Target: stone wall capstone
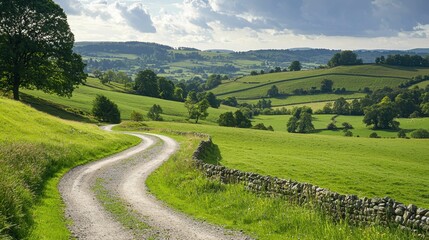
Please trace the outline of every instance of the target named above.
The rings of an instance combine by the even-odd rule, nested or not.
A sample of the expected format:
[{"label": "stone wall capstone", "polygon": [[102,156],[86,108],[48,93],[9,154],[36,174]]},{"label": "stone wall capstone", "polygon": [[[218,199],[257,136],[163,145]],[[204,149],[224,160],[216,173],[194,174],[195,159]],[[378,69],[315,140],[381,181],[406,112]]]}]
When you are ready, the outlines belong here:
[{"label": "stone wall capstone", "polygon": [[335,220],[343,219],[354,225],[363,225],[380,224],[386,226],[398,226],[402,229],[414,232],[424,239],[429,239],[429,210],[410,204],[407,206],[388,197],[380,198],[360,198],[355,195],[343,195],[308,183],[304,183],[268,176],[264,176],[254,173],[241,171],[233,169],[229,169],[223,166],[210,164],[203,161],[203,157],[214,145],[210,137],[205,135],[209,139],[201,141],[193,155],[197,168],[204,172],[206,176],[217,179],[224,183],[239,183],[244,185],[248,190],[281,197],[293,202],[300,204],[311,204],[320,209]]}]

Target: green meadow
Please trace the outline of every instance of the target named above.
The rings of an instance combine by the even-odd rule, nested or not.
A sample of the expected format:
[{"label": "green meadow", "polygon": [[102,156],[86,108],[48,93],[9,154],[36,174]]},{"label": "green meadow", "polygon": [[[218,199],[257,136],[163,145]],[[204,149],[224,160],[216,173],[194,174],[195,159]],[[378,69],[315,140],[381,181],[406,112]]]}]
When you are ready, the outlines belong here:
[{"label": "green meadow", "polygon": [[[235,154],[230,160],[231,152],[249,157],[250,155],[242,153],[241,149],[248,143],[244,139],[259,132],[254,130],[248,130],[246,134],[242,135],[244,141],[239,141],[233,136],[244,133],[237,129],[225,129],[218,127],[207,127],[196,125],[173,123],[147,123],[148,126],[157,129],[153,131],[169,135],[180,142],[180,151],[148,178],[147,184],[151,192],[169,205],[198,219],[221,225],[227,228],[242,231],[257,239],[399,239],[415,239],[411,234],[393,228],[389,229],[377,226],[359,227],[351,226],[344,222],[335,223],[310,206],[298,206],[279,198],[259,195],[246,191],[242,185],[225,185],[215,181],[207,179],[200,171],[196,170],[190,157],[201,139],[190,136],[180,136],[169,133],[161,129],[173,129],[181,131],[197,131],[210,133],[218,144],[224,157],[220,163],[228,165],[240,161]],[[137,130],[142,126],[146,128],[146,124],[124,123],[121,129],[128,130]],[[225,144],[234,144],[238,149],[231,151],[225,147]],[[263,150],[252,143],[251,148],[256,151]],[[273,155],[267,153],[264,159],[269,159]],[[232,141],[225,142],[225,138],[232,138]],[[245,161],[251,164],[252,160],[246,159]]]},{"label": "green meadow", "polygon": [[428,207],[429,203],[426,189],[429,189],[429,157],[427,153],[427,141],[412,139],[379,139],[321,135],[317,134],[294,134],[277,131],[273,132],[248,129],[242,129],[193,124],[150,122],[147,126],[158,129],[171,129],[181,131],[203,132],[211,135],[215,144],[219,146],[222,155],[221,164],[231,168],[310,183],[345,194],[355,194],[361,197],[381,197],[388,196],[405,203],[414,203],[421,207]]},{"label": "green meadow", "polygon": [[[169,121],[185,121],[188,115],[187,110],[182,102],[177,102],[143,96],[123,93],[116,91],[106,90],[107,87],[96,88],[88,86],[80,86],[73,92],[73,96],[69,98],[49,94],[34,90],[24,90],[23,92],[37,98],[83,111],[90,114],[92,107],[92,103],[98,93],[104,95],[117,104],[121,112],[121,119],[129,119],[132,111],[136,111],[146,115],[149,110],[154,104],[158,104],[162,107],[164,120]],[[209,108],[209,114],[206,123],[215,123],[221,113],[234,110],[235,109],[227,106],[222,106],[218,109]],[[90,80],[90,86],[97,84]]]},{"label": "green meadow", "polygon": [[[368,87],[372,90],[382,88],[386,86],[391,87],[396,87],[400,84],[418,75],[425,75],[429,74],[429,68],[394,67],[381,65],[367,64],[368,65],[348,66],[343,66],[327,69],[308,70],[295,72],[283,72],[270,74],[266,74],[254,76],[246,76],[233,81],[229,81],[225,82],[211,91],[220,97],[234,96],[240,99],[249,99],[260,98],[266,96],[267,91],[273,84],[279,88],[279,92],[291,94],[293,90],[300,88],[309,89],[312,87],[320,88],[321,81],[328,78],[334,82],[333,88],[346,88],[347,91],[356,92]],[[330,99],[319,99],[322,100],[332,100]]]},{"label": "green meadow", "polygon": [[0,206],[0,239],[9,236],[19,239],[27,237],[31,239],[67,239],[70,234],[67,229],[62,209],[62,204],[56,187],[61,175],[65,173],[66,169],[118,152],[138,143],[139,139],[125,135],[110,133],[100,130],[97,126],[62,120],[37,111],[30,107],[16,101],[0,98]]}]

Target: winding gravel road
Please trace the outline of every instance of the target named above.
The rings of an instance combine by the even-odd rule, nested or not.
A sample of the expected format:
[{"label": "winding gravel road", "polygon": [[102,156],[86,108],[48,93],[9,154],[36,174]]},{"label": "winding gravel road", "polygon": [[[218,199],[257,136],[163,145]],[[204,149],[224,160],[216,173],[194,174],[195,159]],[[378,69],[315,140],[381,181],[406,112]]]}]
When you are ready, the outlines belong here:
[{"label": "winding gravel road", "polygon": [[[162,135],[127,133],[142,139],[142,143],[125,151],[98,161],[74,168],[63,177],[58,186],[66,206],[66,216],[73,221],[69,228],[75,238],[82,239],[129,239],[142,238],[141,236],[137,237],[133,231],[124,227],[108,213],[97,199],[93,189],[97,179],[104,179],[108,180],[107,188],[110,194],[120,198],[133,213],[137,213],[145,224],[150,226],[152,233],[156,233],[155,239],[250,239],[242,234],[194,220],[167,207],[150,194],[145,184],[147,177],[174,153],[180,146],[172,139]],[[112,125],[103,127],[104,130],[111,131]]]}]

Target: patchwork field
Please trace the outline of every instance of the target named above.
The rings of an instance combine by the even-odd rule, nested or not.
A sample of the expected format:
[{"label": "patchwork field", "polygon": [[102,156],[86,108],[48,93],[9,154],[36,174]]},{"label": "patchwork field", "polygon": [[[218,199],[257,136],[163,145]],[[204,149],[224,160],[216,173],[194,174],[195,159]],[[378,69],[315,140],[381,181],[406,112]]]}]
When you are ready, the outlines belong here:
[{"label": "patchwork field", "polygon": [[[334,82],[333,88],[345,88],[350,93],[355,94],[366,87],[372,90],[382,88],[386,86],[394,88],[412,78],[418,75],[429,75],[429,68],[417,68],[395,67],[380,65],[369,65],[349,66],[344,66],[328,69],[309,70],[294,72],[285,72],[252,76],[247,76],[234,81],[226,81],[216,88],[212,90],[218,97],[222,97],[234,96],[242,100],[257,99],[266,96],[268,90],[272,85],[276,85],[281,93],[291,94],[293,90],[301,88],[308,90],[312,87],[319,89],[321,81],[328,78]],[[328,100],[332,100],[332,97],[324,96],[325,94],[314,95],[304,96],[314,98],[305,102]],[[275,105],[283,105],[292,103],[296,103],[299,101],[288,101],[289,97],[284,99],[272,100]],[[349,96],[345,95],[346,98],[353,98],[360,97],[363,95]],[[343,96],[337,94],[336,98]],[[291,96],[294,97],[302,97],[300,96]]]}]

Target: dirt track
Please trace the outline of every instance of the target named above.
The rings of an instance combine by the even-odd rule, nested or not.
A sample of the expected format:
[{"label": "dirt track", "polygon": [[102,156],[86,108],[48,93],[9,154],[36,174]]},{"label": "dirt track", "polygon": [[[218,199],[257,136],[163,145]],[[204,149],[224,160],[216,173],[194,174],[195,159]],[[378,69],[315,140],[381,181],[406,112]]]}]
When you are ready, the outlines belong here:
[{"label": "dirt track", "polygon": [[[142,139],[142,143],[137,146],[115,155],[92,163],[75,168],[66,174],[60,182],[59,188],[66,206],[66,216],[71,219],[73,223],[70,227],[73,236],[79,239],[127,239],[142,238],[142,236],[136,236],[134,232],[125,228],[106,211],[96,197],[93,188],[97,179],[108,179],[106,186],[110,194],[120,198],[131,211],[138,214],[140,219],[150,226],[150,235],[158,239],[248,239],[244,235],[226,230],[219,227],[196,221],[167,207],[161,202],[155,199],[148,191],[145,182],[148,176],[174,153],[180,146],[172,139],[164,136],[152,134],[131,134]],[[104,130],[110,130],[112,126],[107,126]]]}]

